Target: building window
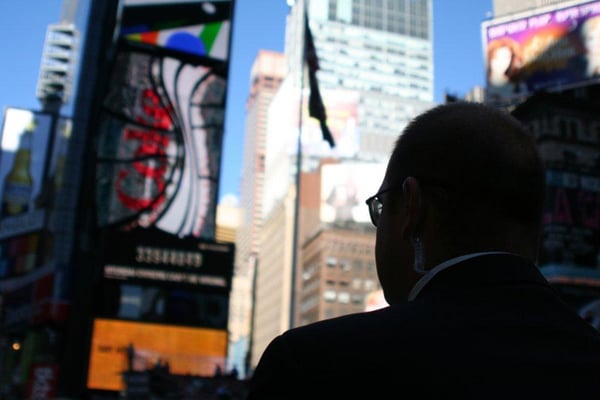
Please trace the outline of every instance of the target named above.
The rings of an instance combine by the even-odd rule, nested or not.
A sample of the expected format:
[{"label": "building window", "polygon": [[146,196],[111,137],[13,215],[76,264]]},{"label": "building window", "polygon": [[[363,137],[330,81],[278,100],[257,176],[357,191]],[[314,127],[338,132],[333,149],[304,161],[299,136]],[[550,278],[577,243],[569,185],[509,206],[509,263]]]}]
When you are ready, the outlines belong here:
[{"label": "building window", "polygon": [[371,291],[375,289],[375,285],[376,286],[374,281],[370,279],[364,281],[364,287],[366,291]]},{"label": "building window", "polygon": [[323,298],[324,296],[325,301],[330,302],[331,302],[335,301],[336,297],[336,292],[333,290],[325,290],[324,293]]},{"label": "building window", "polygon": [[341,269],[345,272],[347,272],[351,270],[351,264],[350,262],[346,260],[342,260],[340,263]]},{"label": "building window", "polygon": [[363,304],[364,302],[364,296],[360,294],[353,294],[352,297],[352,303],[357,304]]},{"label": "building window", "polygon": [[347,292],[340,292],[338,295],[338,302],[341,303],[346,304],[350,302],[350,294]]}]

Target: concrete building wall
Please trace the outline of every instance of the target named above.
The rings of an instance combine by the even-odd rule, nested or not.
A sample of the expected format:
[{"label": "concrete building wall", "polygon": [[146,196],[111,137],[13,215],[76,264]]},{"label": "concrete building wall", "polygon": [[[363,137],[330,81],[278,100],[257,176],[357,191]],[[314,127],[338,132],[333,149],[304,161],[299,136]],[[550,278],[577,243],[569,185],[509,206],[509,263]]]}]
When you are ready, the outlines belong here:
[{"label": "concrete building wall", "polygon": [[256,278],[253,328],[251,354],[251,361],[252,367],[256,365],[268,343],[276,336],[289,328],[290,316],[290,297],[292,281],[292,260],[293,232],[295,201],[295,188],[291,186],[286,198],[275,206],[272,211],[263,222],[261,233],[260,256],[257,265]]}]

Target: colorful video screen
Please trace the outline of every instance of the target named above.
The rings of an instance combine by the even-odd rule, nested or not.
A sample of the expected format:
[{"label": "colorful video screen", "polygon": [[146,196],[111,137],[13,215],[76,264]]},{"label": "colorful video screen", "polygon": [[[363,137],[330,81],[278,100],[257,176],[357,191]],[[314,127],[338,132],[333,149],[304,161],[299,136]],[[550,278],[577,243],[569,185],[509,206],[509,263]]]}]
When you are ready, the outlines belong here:
[{"label": "colorful video screen", "polygon": [[218,367],[223,370],[227,347],[227,330],[184,327],[169,325],[102,319],[98,319],[94,321],[87,385],[90,389],[119,391],[124,389],[122,374],[128,370],[139,371],[150,371],[158,367],[165,373],[176,375],[212,376]]}]

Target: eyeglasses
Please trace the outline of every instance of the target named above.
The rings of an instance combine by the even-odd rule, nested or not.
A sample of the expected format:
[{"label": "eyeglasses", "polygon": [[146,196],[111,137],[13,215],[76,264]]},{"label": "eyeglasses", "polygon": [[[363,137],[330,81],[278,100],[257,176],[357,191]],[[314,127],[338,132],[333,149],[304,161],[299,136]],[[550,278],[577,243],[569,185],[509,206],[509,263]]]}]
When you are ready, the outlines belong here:
[{"label": "eyeglasses", "polygon": [[382,190],[365,200],[366,205],[367,204],[371,221],[374,226],[377,227],[379,222],[383,207],[383,202],[380,196],[385,193],[395,188],[396,187],[392,186]]},{"label": "eyeglasses", "polygon": [[[374,226],[377,227],[379,222],[383,207],[383,202],[380,196],[385,193],[397,188],[397,186],[392,186],[387,188],[380,191],[374,195],[370,197],[365,201],[368,207],[371,221]],[[445,191],[451,188],[450,186],[434,178],[417,178],[422,185],[435,186],[443,188]]]}]

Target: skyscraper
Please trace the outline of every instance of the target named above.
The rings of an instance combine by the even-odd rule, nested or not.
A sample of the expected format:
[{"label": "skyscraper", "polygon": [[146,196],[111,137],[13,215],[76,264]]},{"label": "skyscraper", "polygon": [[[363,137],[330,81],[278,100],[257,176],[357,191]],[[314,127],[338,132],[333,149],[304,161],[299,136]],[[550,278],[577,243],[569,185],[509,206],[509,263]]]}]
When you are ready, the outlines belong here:
[{"label": "skyscraper", "polygon": [[[297,0],[293,6],[288,24],[288,38],[286,49],[292,71],[298,70],[299,48],[303,14],[306,12],[314,39],[319,61],[318,81],[322,90],[354,90],[360,92],[357,121],[358,127],[358,158],[379,161],[387,159],[392,144],[401,130],[412,117],[433,104],[433,19],[432,0],[345,0],[309,1]],[[326,104],[329,109],[336,105]]]},{"label": "skyscraper", "polygon": [[236,239],[236,256],[232,295],[230,301],[230,345],[229,354],[237,356],[229,358],[230,367],[236,366],[243,377],[245,373],[244,364],[244,349],[247,345],[250,326],[252,278],[259,246],[259,232],[261,225],[261,214],[263,193],[264,159],[268,108],[274,95],[277,91],[286,71],[284,55],[273,51],[261,50],[257,55],[252,68],[250,78],[250,91],[246,107],[245,139],[242,177],[240,183],[240,207],[244,210]]}]

